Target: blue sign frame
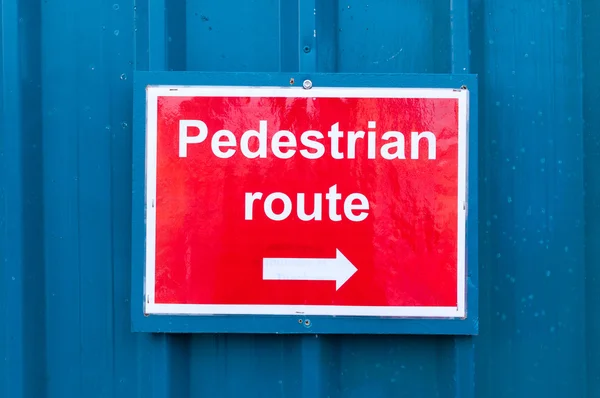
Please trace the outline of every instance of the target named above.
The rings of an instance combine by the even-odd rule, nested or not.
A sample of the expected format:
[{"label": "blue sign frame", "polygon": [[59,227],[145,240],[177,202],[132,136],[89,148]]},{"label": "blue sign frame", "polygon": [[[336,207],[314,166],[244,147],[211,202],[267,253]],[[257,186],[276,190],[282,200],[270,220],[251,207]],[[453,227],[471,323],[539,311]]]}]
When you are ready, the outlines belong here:
[{"label": "blue sign frame", "polygon": [[[134,82],[132,214],[132,289],[131,296],[132,332],[192,333],[268,333],[291,334],[419,334],[478,335],[478,285],[478,87],[477,76],[469,74],[461,75],[439,74],[340,74],[304,73],[218,73],[196,72],[135,72]],[[466,316],[462,318],[419,318],[397,317],[271,315],[160,315],[144,313],[144,302],[146,215],[145,191],[146,127],[146,86],[151,85],[167,85],[190,86],[205,85],[289,87],[292,78],[297,86],[309,79],[315,87],[450,88],[468,90],[467,186],[466,249],[465,258]]]}]

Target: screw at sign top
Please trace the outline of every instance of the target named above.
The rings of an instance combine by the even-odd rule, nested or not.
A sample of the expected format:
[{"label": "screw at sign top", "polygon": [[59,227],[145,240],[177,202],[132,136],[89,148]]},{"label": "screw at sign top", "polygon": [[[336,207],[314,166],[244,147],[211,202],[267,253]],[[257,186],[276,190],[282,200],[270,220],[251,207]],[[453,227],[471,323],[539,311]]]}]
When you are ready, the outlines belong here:
[{"label": "screw at sign top", "polygon": [[311,89],[313,85],[311,80],[305,80],[303,83],[303,88],[306,89]]}]

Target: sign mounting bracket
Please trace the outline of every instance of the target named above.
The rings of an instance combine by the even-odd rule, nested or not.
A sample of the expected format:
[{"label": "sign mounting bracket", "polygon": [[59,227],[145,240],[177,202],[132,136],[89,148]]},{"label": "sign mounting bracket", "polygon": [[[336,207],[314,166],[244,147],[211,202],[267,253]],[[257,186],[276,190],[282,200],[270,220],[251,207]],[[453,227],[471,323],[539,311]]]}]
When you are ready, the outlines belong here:
[{"label": "sign mounting bracket", "polygon": [[[475,75],[335,74],[311,73],[303,76],[303,86],[290,87],[290,74],[141,72],[135,74],[133,173],[132,329],[141,332],[229,333],[478,334],[477,193],[477,81]],[[310,329],[297,315],[310,319]]]}]

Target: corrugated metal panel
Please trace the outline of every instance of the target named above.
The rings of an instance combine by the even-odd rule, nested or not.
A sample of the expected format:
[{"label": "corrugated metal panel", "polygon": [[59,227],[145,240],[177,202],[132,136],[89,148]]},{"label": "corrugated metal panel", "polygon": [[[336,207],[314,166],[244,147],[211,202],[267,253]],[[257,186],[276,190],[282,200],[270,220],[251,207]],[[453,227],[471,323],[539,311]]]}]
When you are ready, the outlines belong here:
[{"label": "corrugated metal panel", "polygon": [[[1,262],[0,273],[0,397],[191,397],[212,396],[301,397],[415,396],[440,397],[592,397],[600,395],[600,289],[598,260],[600,182],[595,173],[600,160],[598,96],[600,81],[597,77],[600,5],[592,0],[526,1],[522,0],[324,1],[303,2],[267,0],[223,2],[195,0],[186,2],[146,1],[58,1],[4,0],[0,6],[0,127]],[[235,335],[167,336],[130,333],[130,271],[132,76],[133,69],[145,70],[377,72],[479,73],[480,78],[480,337],[269,336]],[[317,34],[312,55],[304,58],[300,43],[315,25]]]}]

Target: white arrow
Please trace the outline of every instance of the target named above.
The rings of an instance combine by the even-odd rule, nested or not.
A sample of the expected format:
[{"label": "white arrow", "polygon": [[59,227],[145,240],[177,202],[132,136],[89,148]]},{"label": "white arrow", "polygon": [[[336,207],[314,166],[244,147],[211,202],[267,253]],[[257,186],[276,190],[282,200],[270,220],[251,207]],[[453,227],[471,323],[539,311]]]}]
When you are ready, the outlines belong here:
[{"label": "white arrow", "polygon": [[315,281],[336,281],[336,291],[353,276],[357,269],[340,251],[336,249],[336,258],[263,258],[263,280],[292,280]]}]

